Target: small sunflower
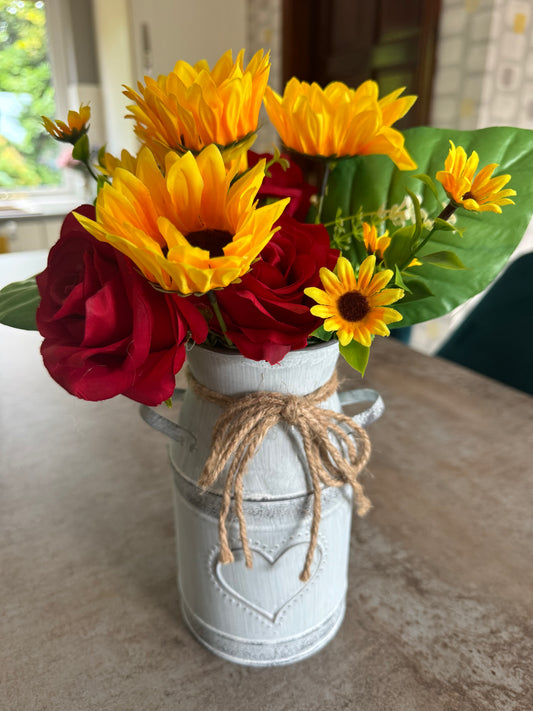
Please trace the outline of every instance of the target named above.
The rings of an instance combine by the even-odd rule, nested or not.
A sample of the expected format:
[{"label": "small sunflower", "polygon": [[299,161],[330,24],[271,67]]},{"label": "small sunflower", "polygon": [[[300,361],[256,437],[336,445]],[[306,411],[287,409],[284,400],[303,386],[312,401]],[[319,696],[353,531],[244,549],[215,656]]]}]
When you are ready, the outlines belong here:
[{"label": "small sunflower", "polygon": [[403,135],[391,125],[405,115],[416,99],[415,95],[400,97],[403,87],[380,99],[378,85],[370,79],[354,90],[340,82],[332,82],[323,89],[317,83],[309,84],[293,78],[286,85],[283,98],[267,86],[264,101],[268,114],[283,142],[287,147],[302,154],[330,158],[361,155],[382,154],[388,155],[401,170],[411,170],[417,167],[405,148]]},{"label": "small sunflower", "polygon": [[369,254],[375,254],[378,259],[382,260],[385,252],[391,241],[388,231],[387,231],[382,235],[378,237],[376,226],[363,222],[363,237],[366,248]]},{"label": "small sunflower", "polygon": [[86,134],[88,130],[88,122],[91,114],[89,106],[81,104],[78,112],[71,110],[68,112],[67,123],[60,120],[53,121],[45,116],[42,116],[42,123],[47,132],[56,140],[74,145],[82,135]]},{"label": "small sunflower", "polygon": [[479,156],[474,150],[468,159],[464,148],[460,146],[456,147],[450,140],[451,147],[445,162],[445,170],[437,172],[436,177],[455,206],[461,206],[470,211],[483,212],[487,211],[501,213],[501,206],[515,203],[509,198],[516,195],[516,191],[511,189],[501,189],[511,180],[511,175],[507,174],[495,177],[491,177],[498,164],[489,164],[481,169],[474,178],[479,162]]},{"label": "small sunflower", "polygon": [[305,294],[317,302],[316,306],[311,307],[312,314],[324,319],[324,330],[329,331],[336,331],[340,344],[345,347],[354,339],[367,348],[371,345],[373,334],[386,336],[390,334],[387,324],[399,321],[403,318],[398,311],[386,307],[402,298],[405,292],[399,288],[385,288],[394,274],[391,270],[385,270],[375,273],[376,257],[372,254],[362,262],[357,278],[351,263],[345,258],[340,256],[334,273],[324,267],[320,269],[320,278],[325,290],[312,287],[305,289]]},{"label": "small sunflower", "polygon": [[236,168],[228,172],[218,148],[213,143],[196,157],[190,152],[182,156],[170,152],[167,156],[164,176],[152,154],[145,146],[139,153],[134,172],[119,167],[115,169],[112,184],[107,184],[99,191],[96,202],[96,222],[77,214],[79,221],[87,231],[100,240],[109,243],[132,260],[149,281],[156,283],[163,289],[183,294],[202,293],[226,286],[241,277],[249,268],[276,230],[273,225],[280,216],[289,198],[258,208],[255,198],[264,177],[265,163],[264,159],[236,180]]},{"label": "small sunflower", "polygon": [[184,61],[178,61],[171,73],[159,76],[157,80],[146,76],[144,86],[138,82],[138,93],[127,86],[124,95],[135,103],[128,107],[135,122],[135,132],[142,143],[150,148],[160,164],[164,164],[164,156],[169,150],[183,153],[190,151],[197,153],[212,142],[230,153],[225,157],[226,163],[238,157],[249,148],[257,128],[259,113],[270,70],[269,55],[260,50],[252,58],[246,67],[243,63],[244,49],[233,63],[231,51],[226,52],[211,70],[205,59],[192,66]]}]

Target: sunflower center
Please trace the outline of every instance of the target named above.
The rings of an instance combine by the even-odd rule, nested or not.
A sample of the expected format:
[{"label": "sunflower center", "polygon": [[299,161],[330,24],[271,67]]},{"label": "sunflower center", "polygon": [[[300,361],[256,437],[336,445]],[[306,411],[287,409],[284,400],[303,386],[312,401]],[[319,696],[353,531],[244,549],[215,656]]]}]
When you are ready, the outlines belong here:
[{"label": "sunflower center", "polygon": [[358,291],[352,291],[344,293],[340,296],[337,302],[337,306],[340,316],[345,320],[351,322],[356,322],[361,320],[367,315],[370,310],[370,306],[366,297]]},{"label": "sunflower center", "polygon": [[461,199],[464,200],[471,199],[475,199],[475,197],[474,195],[470,190],[463,195]]},{"label": "sunflower center", "polygon": [[224,256],[223,248],[232,241],[233,235],[226,231],[214,229],[205,229],[198,231],[192,232],[187,235],[187,241],[194,247],[198,247],[209,252],[210,258]]}]

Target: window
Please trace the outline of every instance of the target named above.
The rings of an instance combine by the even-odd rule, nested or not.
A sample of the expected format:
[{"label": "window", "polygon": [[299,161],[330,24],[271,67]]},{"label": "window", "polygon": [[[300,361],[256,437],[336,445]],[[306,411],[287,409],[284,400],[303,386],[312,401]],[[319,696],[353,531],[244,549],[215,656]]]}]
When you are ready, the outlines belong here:
[{"label": "window", "polygon": [[0,0],[0,190],[5,198],[29,190],[51,189],[61,187],[63,174],[58,163],[62,148],[47,136],[41,125],[41,114],[55,118],[57,110],[49,51],[47,20],[47,10],[54,10],[52,1],[45,4],[43,0]]}]

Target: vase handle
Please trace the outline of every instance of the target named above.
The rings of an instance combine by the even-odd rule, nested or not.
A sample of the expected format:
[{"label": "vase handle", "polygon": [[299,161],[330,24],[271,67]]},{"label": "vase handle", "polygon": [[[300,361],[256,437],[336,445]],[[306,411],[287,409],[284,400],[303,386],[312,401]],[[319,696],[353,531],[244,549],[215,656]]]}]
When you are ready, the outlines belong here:
[{"label": "vase handle", "polygon": [[[197,439],[193,433],[155,411],[152,407],[142,404],[139,409],[140,415],[145,422],[154,429],[162,433],[174,441],[187,448],[191,451],[196,448]],[[177,401],[182,401],[186,392],[185,389],[176,389],[173,395],[173,399]]]},{"label": "vase handle", "polygon": [[364,402],[373,402],[370,406],[362,412],[355,415],[352,418],[356,423],[363,427],[373,423],[384,413],[385,407],[384,402],[380,394],[375,390],[367,388],[363,388],[344,391],[338,393],[341,406],[349,405]]},{"label": "vase handle", "polygon": [[[339,392],[339,399],[342,407],[363,402],[371,402],[370,407],[352,417],[356,423],[364,427],[376,421],[383,413],[385,409],[382,397],[376,390],[364,388]],[[142,419],[150,426],[183,446],[188,447],[191,451],[196,447],[197,439],[193,433],[155,411],[152,407],[142,404],[139,409]],[[182,401],[186,391],[185,389],[175,389],[173,399],[177,401]]]}]

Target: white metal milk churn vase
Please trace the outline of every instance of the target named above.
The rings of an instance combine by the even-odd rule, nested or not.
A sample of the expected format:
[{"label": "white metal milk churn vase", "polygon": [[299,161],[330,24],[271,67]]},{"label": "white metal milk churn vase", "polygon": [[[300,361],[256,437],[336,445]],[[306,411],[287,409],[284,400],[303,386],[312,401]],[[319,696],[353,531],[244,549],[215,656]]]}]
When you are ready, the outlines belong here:
[{"label": "white metal milk churn vase", "polygon": [[[268,666],[292,663],[315,653],[334,636],[344,617],[353,496],[359,513],[364,513],[370,505],[357,478],[369,458],[370,446],[363,426],[375,420],[383,410],[383,402],[377,392],[363,389],[338,394],[336,386],[337,341],[289,352],[278,365],[250,360],[235,352],[196,346],[187,355],[189,388],[175,394],[183,399],[176,425],[144,405],[140,411],[146,421],[172,438],[169,449],[174,478],[178,581],[183,616],[192,633],[215,654],[243,665]],[[352,419],[342,413],[342,403],[373,400],[369,409]]]}]

